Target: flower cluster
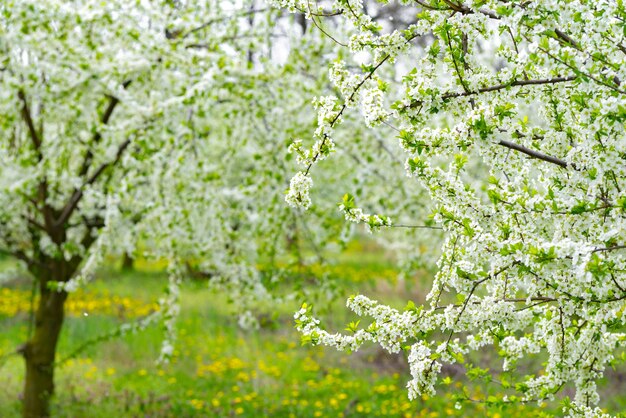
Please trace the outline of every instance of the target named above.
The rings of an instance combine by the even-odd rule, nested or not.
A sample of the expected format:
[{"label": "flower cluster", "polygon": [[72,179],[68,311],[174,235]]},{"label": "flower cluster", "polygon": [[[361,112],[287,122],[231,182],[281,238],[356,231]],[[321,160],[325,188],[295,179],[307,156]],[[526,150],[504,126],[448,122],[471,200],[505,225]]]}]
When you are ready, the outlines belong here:
[{"label": "flower cluster", "polygon": [[389,227],[392,223],[390,218],[384,215],[368,214],[364,213],[361,208],[356,207],[354,195],[346,194],[343,197],[342,202],[338,206],[340,211],[344,213],[345,219],[354,223],[366,223],[369,233],[382,227]]},{"label": "flower cluster", "polygon": [[311,204],[311,200],[309,195],[309,191],[313,183],[313,182],[310,176],[303,172],[298,172],[290,181],[290,186],[287,192],[285,199],[288,204],[294,207],[302,207],[306,210]]}]

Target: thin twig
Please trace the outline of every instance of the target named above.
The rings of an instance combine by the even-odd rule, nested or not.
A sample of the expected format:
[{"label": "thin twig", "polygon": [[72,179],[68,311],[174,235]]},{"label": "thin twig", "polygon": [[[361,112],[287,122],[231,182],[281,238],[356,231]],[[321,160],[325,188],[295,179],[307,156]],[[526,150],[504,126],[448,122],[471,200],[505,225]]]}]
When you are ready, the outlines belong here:
[{"label": "thin twig", "polygon": [[443,230],[443,227],[424,225],[415,225],[397,224],[393,224],[388,226],[388,227],[393,228],[403,228],[424,229]]}]

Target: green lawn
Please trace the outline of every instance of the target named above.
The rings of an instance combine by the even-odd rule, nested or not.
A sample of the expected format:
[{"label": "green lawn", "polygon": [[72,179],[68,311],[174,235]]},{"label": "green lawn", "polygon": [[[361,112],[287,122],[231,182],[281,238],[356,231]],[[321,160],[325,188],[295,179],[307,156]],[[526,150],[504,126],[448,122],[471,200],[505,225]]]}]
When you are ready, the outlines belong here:
[{"label": "green lawn", "polygon": [[[343,416],[428,417],[466,416],[520,417],[539,416],[543,410],[535,405],[514,409],[487,408],[482,404],[468,404],[461,410],[455,410],[453,396],[460,394],[462,383],[453,378],[449,384],[440,386],[436,397],[409,402],[404,387],[410,376],[403,355],[391,356],[372,346],[351,356],[320,347],[301,346],[299,336],[293,328],[292,313],[299,308],[300,300],[283,304],[276,319],[268,315],[261,330],[241,330],[222,295],[211,293],[205,283],[190,282],[183,285],[182,310],[178,323],[178,339],[173,363],[161,367],[156,364],[164,332],[156,325],[137,334],[106,341],[90,347],[57,370],[57,395],[54,401],[54,414],[59,417],[166,417],[234,417],[339,417]],[[73,296],[59,349],[60,359],[68,355],[84,342],[151,311],[163,290],[165,280],[163,274],[152,272],[119,273],[111,272],[102,274],[88,290]],[[0,297],[0,352],[8,353],[23,341],[27,333],[27,315],[30,295],[24,284],[18,283]],[[400,305],[413,296],[384,275],[389,275],[388,266],[370,266],[381,278],[344,278],[339,285],[341,293],[348,294],[360,290]],[[20,357],[8,356],[0,367],[0,417],[18,416],[23,366]],[[323,316],[340,331],[351,318],[347,313],[342,300],[337,300]],[[480,384],[473,383],[469,385],[473,397],[485,399],[489,394]],[[356,271],[351,261],[337,271]]]}]

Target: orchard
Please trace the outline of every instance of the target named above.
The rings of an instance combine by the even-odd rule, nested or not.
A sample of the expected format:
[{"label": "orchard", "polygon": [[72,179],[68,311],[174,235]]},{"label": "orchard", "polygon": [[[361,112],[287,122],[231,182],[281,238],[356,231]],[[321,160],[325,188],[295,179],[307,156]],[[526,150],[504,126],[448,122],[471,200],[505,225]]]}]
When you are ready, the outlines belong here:
[{"label": "orchard", "polygon": [[[64,392],[56,384],[65,360],[156,328],[162,330],[154,367],[175,366],[197,343],[179,333],[179,318],[190,318],[189,285],[199,281],[220,296],[206,301],[224,317],[213,330],[290,339],[289,353],[322,344],[351,354],[326,352],[348,367],[364,351],[401,361],[402,383],[389,392],[402,398],[405,417],[426,409],[425,399],[451,399],[447,415],[498,412],[539,408],[544,414],[609,417],[622,412],[599,385],[623,380],[626,338],[626,100],[626,7],[621,1],[375,0],[162,1],[16,0],[0,4],[0,234],[2,299],[30,292],[30,303],[0,316],[11,339],[2,340],[0,359],[22,359],[20,400],[22,417],[66,416],[57,406]],[[80,318],[72,301],[92,289],[118,290],[117,277],[136,277],[133,272],[112,273],[111,265],[121,258],[158,269],[145,284],[160,280],[165,290],[151,308],[73,341]],[[234,400],[228,412],[217,394],[212,401],[201,396],[190,401],[195,413],[169,411],[166,415],[229,416],[249,413]],[[330,405],[346,400],[340,416],[374,416],[347,387]],[[355,256],[357,272],[372,272],[374,286],[361,286],[341,267]],[[372,259],[393,271],[394,294],[382,283],[384,275]],[[265,363],[239,380],[246,383],[258,373],[280,374]],[[278,387],[283,406],[301,389]],[[222,369],[202,365],[199,382],[207,372],[227,378]],[[360,319],[338,325],[336,320],[353,314]],[[100,314],[113,315],[114,311],[103,301]],[[347,295],[347,312],[334,303]],[[451,384],[470,379],[471,389]],[[257,414],[282,415],[272,407]],[[225,367],[244,368],[230,359]]]}]

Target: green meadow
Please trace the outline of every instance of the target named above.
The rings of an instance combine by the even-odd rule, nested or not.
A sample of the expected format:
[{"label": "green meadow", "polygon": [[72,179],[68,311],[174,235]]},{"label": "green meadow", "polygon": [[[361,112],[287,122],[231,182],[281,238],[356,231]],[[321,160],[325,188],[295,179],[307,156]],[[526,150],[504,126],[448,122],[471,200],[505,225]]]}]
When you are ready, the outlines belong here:
[{"label": "green meadow", "polygon": [[[101,272],[89,289],[72,295],[68,302],[66,321],[59,346],[56,393],[52,414],[57,417],[312,417],[447,417],[454,416],[507,417],[531,417],[559,411],[559,404],[514,406],[496,405],[489,401],[498,390],[479,380],[461,380],[461,370],[448,369],[435,397],[409,401],[404,387],[410,376],[404,353],[392,355],[375,346],[350,354],[302,344],[291,319],[303,301],[295,299],[283,302],[275,315],[260,305],[256,311],[261,325],[258,329],[244,330],[239,327],[232,308],[221,294],[210,291],[205,281],[191,280],[182,284],[182,309],[177,322],[177,340],[172,361],[168,364],[157,364],[164,333],[162,327],[154,325],[136,333],[114,338],[101,338],[122,324],[140,320],[158,308],[158,298],[162,296],[166,277],[157,267],[138,261],[134,271],[124,273],[115,268]],[[392,264],[368,254],[357,254],[326,270],[314,267],[303,272],[287,271],[288,280],[313,283],[316,274],[332,276],[338,297],[318,314],[329,328],[344,332],[347,323],[355,319],[345,307],[345,297],[358,291],[402,308],[408,299],[421,300],[428,283],[427,275],[410,284],[398,282]],[[11,354],[27,337],[31,295],[28,280],[22,277],[0,292],[0,374],[3,383],[0,388],[0,417],[19,417],[23,362],[19,356]],[[456,400],[464,394],[479,402],[466,402],[460,410],[455,408]]]}]

